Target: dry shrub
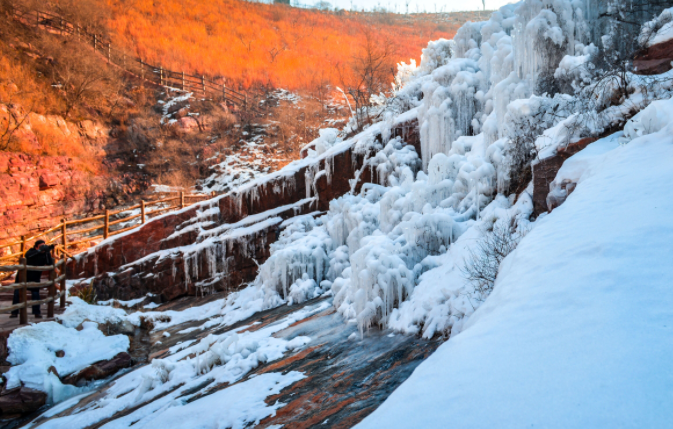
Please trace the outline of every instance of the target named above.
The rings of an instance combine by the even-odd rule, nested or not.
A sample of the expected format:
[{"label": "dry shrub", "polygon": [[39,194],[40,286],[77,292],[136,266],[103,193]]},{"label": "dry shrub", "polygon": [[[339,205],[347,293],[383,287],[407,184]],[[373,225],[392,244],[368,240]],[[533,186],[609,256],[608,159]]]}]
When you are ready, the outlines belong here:
[{"label": "dry shrub", "polygon": [[[169,69],[182,70],[191,74],[209,74],[223,77],[228,85],[259,86],[273,86],[293,90],[306,89],[312,78],[323,73],[330,85],[340,84],[334,64],[348,62],[358,50],[363,27],[373,27],[378,39],[394,38],[397,51],[394,61],[407,61],[411,58],[420,59],[421,49],[427,46],[428,40],[453,37],[458,23],[448,32],[437,31],[436,22],[419,20],[410,23],[395,14],[337,14],[291,7],[280,4],[268,4],[231,0],[215,0],[208,2],[196,0],[169,0],[153,3],[142,0],[130,0],[122,2],[111,2],[112,16],[110,23],[113,38],[128,50],[154,63],[160,63]],[[217,55],[212,55],[215,46]]]},{"label": "dry shrub", "polygon": [[471,250],[464,261],[461,269],[467,280],[471,282],[476,290],[473,296],[476,300],[481,301],[485,300],[492,291],[494,286],[501,262],[517,247],[519,242],[525,233],[519,232],[516,229],[513,222],[497,222],[491,231],[486,231],[485,234],[478,242],[475,250]]},{"label": "dry shrub", "polygon": [[[3,31],[0,35],[0,104],[19,104],[32,111],[43,114],[60,112],[65,107],[62,98],[51,88],[49,79],[38,74],[33,61],[27,62],[29,58],[19,50],[11,47],[7,42],[6,35]],[[0,19],[0,27],[4,23]]]},{"label": "dry shrub", "polygon": [[213,122],[213,132],[220,134],[225,132],[231,130],[234,125],[239,121],[236,116],[230,113],[226,112],[216,116]]},{"label": "dry shrub", "polygon": [[97,301],[97,296],[93,284],[93,279],[89,284],[85,284],[81,283],[69,289],[69,295],[77,297],[81,299],[89,304],[95,304]]}]

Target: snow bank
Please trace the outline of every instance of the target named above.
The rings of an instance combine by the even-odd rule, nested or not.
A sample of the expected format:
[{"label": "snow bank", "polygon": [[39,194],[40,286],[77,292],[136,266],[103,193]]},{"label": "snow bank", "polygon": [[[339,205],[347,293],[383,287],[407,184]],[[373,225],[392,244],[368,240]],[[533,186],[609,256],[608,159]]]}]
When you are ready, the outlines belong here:
[{"label": "snow bank", "polygon": [[[565,203],[540,221],[502,265],[494,292],[469,320],[463,332],[443,345],[369,417],[357,428],[390,427],[518,427],[666,428],[673,417],[673,411],[669,405],[673,400],[673,375],[668,366],[673,349],[670,332],[673,323],[673,293],[670,287],[673,265],[669,263],[673,229],[670,223],[673,201],[669,184],[673,177],[669,161],[673,155],[672,124],[660,132],[635,139],[625,146],[616,146],[590,159],[584,156],[587,167],[578,179],[579,185]],[[624,222],[624,218],[634,218],[638,222]]]},{"label": "snow bank", "polygon": [[[58,378],[74,373],[85,368],[98,361],[110,359],[119,353],[127,351],[129,347],[129,338],[123,335],[106,336],[99,330],[95,322],[85,322],[81,331],[67,327],[55,322],[44,322],[16,329],[8,338],[9,357],[8,361],[13,365],[5,375],[7,379],[6,389],[10,389],[21,385],[46,392],[51,402],[57,402],[82,391],[82,389],[62,384]],[[60,358],[56,356],[56,351],[64,351],[64,356]],[[52,373],[55,368],[56,374]]]},{"label": "snow bank", "polygon": [[114,308],[107,305],[91,305],[79,298],[70,296],[69,298],[71,305],[67,306],[65,312],[61,315],[56,316],[57,321],[67,328],[76,328],[85,321],[100,323],[121,323],[127,319],[127,312],[120,308]]},{"label": "snow bank", "polygon": [[623,142],[627,142],[635,138],[658,132],[669,124],[673,122],[673,99],[661,100],[652,102],[649,106],[642,110],[626,123],[624,127],[624,135]]},{"label": "snow bank", "polygon": [[659,16],[643,25],[639,38],[640,45],[647,47],[653,46],[660,43],[666,42],[671,39],[673,39],[673,8],[668,8],[661,12]]}]

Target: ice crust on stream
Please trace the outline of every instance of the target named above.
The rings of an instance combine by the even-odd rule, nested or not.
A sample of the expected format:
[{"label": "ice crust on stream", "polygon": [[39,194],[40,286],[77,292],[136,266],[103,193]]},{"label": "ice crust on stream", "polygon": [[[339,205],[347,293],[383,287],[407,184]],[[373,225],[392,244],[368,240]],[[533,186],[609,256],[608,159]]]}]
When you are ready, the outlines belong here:
[{"label": "ice crust on stream", "polygon": [[[303,378],[301,373],[294,371],[284,374],[269,372],[247,380],[242,380],[249,372],[261,364],[280,359],[286,352],[300,350],[311,341],[309,337],[299,336],[290,339],[276,338],[274,334],[307,317],[329,308],[327,300],[295,311],[278,321],[256,330],[252,324],[221,334],[210,334],[201,339],[174,346],[167,357],[162,359],[153,359],[150,365],[143,366],[123,375],[110,384],[101,398],[65,416],[55,417],[59,412],[76,404],[83,396],[75,397],[58,405],[45,413],[42,417],[54,417],[36,426],[43,428],[84,428],[124,410],[130,412],[103,426],[107,428],[138,427],[161,427],[177,420],[183,424],[197,417],[200,426],[207,422],[214,427],[231,427],[242,428],[274,413],[282,404],[267,405],[264,401],[266,397]],[[210,395],[199,396],[209,387],[224,384],[232,385]],[[212,411],[214,404],[220,404],[225,399],[228,407],[215,406],[221,412],[203,415],[201,411]]]}]

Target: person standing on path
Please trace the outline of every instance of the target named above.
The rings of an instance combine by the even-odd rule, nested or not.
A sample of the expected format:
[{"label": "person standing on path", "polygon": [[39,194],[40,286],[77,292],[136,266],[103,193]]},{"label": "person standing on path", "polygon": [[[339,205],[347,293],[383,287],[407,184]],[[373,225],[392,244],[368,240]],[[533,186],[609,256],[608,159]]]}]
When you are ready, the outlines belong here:
[{"label": "person standing on path", "polygon": [[[46,245],[44,240],[37,240],[33,248],[29,249],[25,256],[27,261],[26,264],[29,266],[47,266],[53,264],[53,259],[51,255],[52,246]],[[41,271],[27,271],[26,278],[26,282],[40,282],[42,273]],[[28,288],[31,292],[31,300],[40,300],[40,288]],[[40,307],[40,305],[33,305],[32,312],[35,318],[42,318]],[[13,304],[17,304],[20,302],[19,289],[14,289]],[[14,310],[10,316],[12,318],[17,318],[20,310]],[[16,282],[17,284],[19,281],[18,276]]]}]

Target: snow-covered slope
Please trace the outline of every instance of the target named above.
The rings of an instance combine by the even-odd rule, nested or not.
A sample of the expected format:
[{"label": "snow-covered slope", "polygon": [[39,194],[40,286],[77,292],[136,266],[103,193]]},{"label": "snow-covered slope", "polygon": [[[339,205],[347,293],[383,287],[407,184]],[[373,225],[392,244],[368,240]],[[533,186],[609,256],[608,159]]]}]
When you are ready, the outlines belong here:
[{"label": "snow-covered slope", "polygon": [[443,345],[358,428],[416,428],[420,427],[499,428],[541,427],[546,428],[668,428],[673,420],[673,371],[669,362],[673,352],[673,264],[671,260],[673,193],[669,184],[673,181],[673,122],[659,132],[639,137],[620,147],[617,134],[587,147],[586,151],[601,148],[588,157],[581,152],[567,161],[580,183],[562,206],[541,220],[503,264],[493,293],[469,320],[463,332]]}]

